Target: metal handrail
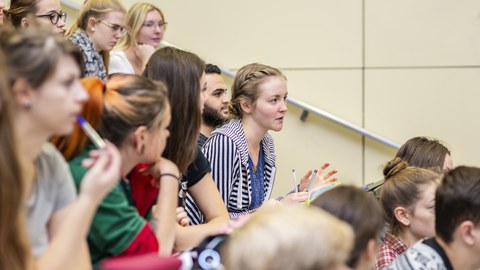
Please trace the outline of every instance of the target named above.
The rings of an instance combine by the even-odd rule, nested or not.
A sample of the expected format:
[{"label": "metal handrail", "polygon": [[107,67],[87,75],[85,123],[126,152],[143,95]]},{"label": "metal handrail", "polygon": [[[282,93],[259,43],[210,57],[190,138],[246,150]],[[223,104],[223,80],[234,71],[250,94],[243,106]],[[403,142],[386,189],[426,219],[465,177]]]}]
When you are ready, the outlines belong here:
[{"label": "metal handrail", "polygon": [[[384,137],[369,131],[359,126],[349,122],[332,114],[325,111],[319,108],[296,99],[291,97],[287,97],[287,102],[303,110],[301,118],[304,121],[309,112],[321,117],[331,122],[335,123],[363,136],[367,137],[383,144],[396,150],[400,148],[400,145],[397,143]],[[219,67],[224,75],[231,78],[235,78],[235,73],[225,68]],[[166,41],[162,41],[162,45],[174,47],[178,48],[178,47]]]},{"label": "metal handrail", "polygon": [[[309,111],[310,112],[327,120],[337,124],[355,132],[361,135],[372,139],[385,145],[395,149],[397,149],[401,146],[399,144],[392,141],[379,135],[369,131],[361,127],[349,122],[334,115],[318,108],[306,103],[291,97],[286,100],[293,105],[300,108],[304,111],[301,118],[304,121]],[[63,4],[73,9],[78,10],[81,8],[74,2],[70,0],[61,0],[62,4]],[[227,69],[220,67],[222,73],[229,77],[233,78],[235,77],[235,73]],[[165,46],[178,47],[166,41],[162,41],[162,45]]]}]

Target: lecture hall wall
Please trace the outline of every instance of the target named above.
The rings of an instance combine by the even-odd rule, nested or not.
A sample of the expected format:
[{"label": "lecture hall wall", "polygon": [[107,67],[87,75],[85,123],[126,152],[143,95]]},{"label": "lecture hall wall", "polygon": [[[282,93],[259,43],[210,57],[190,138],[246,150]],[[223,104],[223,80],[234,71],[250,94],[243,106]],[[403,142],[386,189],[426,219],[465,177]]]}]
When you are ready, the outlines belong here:
[{"label": "lecture hall wall", "polygon": [[[415,136],[431,136],[446,142],[451,149],[455,165],[480,165],[480,124],[477,120],[480,113],[480,0],[395,0],[297,0],[230,1],[150,0],[164,11],[168,24],[165,40],[182,48],[196,53],[208,62],[212,62],[234,71],[248,63],[259,62],[281,68],[288,78],[289,96],[308,103],[400,144]],[[291,169],[296,169],[299,178],[307,169],[315,168],[327,161],[338,171],[341,182],[362,185],[382,178],[380,166],[394,156],[394,150],[312,115],[304,122],[300,121],[301,110],[290,105],[282,132],[272,134],[276,142],[277,174],[274,195],[282,195],[293,188]],[[127,7],[137,1],[125,1]],[[84,1],[76,0],[79,6]],[[69,14],[71,20],[76,15]]]}]

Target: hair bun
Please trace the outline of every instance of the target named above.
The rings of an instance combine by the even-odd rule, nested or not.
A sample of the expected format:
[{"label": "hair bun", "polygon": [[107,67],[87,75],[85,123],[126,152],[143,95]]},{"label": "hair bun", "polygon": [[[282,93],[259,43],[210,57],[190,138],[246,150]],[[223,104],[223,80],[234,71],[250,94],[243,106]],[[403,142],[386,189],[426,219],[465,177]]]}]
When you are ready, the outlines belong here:
[{"label": "hair bun", "polygon": [[399,172],[407,168],[409,165],[408,163],[400,158],[396,158],[388,162],[385,166],[383,170],[383,173],[385,177],[385,180],[387,180]]}]

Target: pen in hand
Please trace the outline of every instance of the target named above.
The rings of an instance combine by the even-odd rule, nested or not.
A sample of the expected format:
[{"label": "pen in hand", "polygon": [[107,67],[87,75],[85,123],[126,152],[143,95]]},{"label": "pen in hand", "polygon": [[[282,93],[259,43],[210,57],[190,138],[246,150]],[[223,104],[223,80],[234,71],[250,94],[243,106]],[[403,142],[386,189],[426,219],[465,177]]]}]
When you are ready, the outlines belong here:
[{"label": "pen in hand", "polygon": [[106,143],[104,141],[100,136],[88,122],[80,115],[77,115],[77,120],[80,126],[89,138],[98,149],[102,149],[106,147]]}]

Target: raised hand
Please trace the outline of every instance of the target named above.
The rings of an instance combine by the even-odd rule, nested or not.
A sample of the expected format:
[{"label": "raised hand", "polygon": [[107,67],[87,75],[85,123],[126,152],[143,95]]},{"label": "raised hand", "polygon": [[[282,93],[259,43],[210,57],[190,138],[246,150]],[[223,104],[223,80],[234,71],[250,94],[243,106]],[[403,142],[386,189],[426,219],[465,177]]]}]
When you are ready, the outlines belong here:
[{"label": "raised hand", "polygon": [[[337,173],[337,170],[331,170],[325,173],[324,174],[324,170],[328,168],[331,165],[328,163],[324,163],[317,169],[317,173],[313,182],[311,186],[311,190],[317,187],[327,183],[336,181],[337,179],[338,178],[332,176]],[[302,177],[300,184],[299,190],[304,191],[307,189],[313,172],[314,171],[310,170]]]}]

